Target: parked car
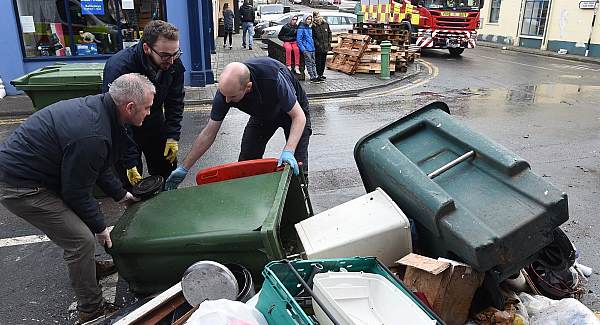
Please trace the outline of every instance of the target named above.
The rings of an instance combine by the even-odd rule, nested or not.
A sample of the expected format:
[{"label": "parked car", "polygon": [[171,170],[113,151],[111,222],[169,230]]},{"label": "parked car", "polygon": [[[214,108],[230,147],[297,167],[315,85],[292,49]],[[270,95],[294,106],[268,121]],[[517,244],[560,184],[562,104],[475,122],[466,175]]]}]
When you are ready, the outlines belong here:
[{"label": "parked car", "polygon": [[[356,14],[334,11],[321,11],[320,13],[323,18],[327,21],[333,34],[338,34],[346,32],[353,29],[353,24],[357,22]],[[261,35],[261,39],[265,40],[271,38],[277,38],[279,32],[284,24],[279,24],[269,27],[263,29]],[[307,16],[312,14],[307,12],[306,13],[302,12],[303,13],[296,13],[296,15],[300,16],[302,21]]]},{"label": "parked car", "polygon": [[292,12],[284,14],[276,19],[269,21],[263,21],[255,25],[254,30],[254,38],[260,38],[265,28],[281,25],[282,26],[290,22],[291,18],[297,16],[303,17],[305,13],[300,12]]},{"label": "parked car", "polygon": [[284,6],[281,4],[264,4],[256,6],[256,12],[255,16],[256,21],[260,22],[267,21],[271,21],[278,18],[284,14]]}]

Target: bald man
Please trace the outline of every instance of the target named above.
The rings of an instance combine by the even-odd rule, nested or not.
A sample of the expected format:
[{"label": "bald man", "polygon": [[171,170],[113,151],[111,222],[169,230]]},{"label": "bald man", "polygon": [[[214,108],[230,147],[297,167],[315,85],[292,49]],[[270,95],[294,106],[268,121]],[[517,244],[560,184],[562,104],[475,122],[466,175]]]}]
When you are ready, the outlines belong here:
[{"label": "bald man", "polygon": [[228,64],[224,69],[219,79],[219,86],[214,98],[209,122],[199,134],[181,166],[174,170],[166,182],[165,188],[169,190],[177,188],[184,179],[190,169],[196,162],[210,147],[213,143],[224,119],[230,108],[235,107],[251,116],[245,128],[242,140],[239,161],[262,158],[268,142],[278,128],[283,128],[286,139],[286,143],[279,158],[279,166],[286,162],[293,170],[295,175],[299,174],[298,162],[302,162],[303,166],[308,170],[308,148],[311,131],[308,99],[299,82],[283,64],[273,59],[266,57],[248,59],[245,63],[235,62]]}]

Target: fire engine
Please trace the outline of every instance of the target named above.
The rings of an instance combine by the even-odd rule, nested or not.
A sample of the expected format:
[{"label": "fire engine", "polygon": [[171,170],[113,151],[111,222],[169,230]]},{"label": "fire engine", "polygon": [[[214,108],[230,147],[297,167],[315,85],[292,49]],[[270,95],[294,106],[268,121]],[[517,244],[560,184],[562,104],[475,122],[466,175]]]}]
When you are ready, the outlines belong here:
[{"label": "fire engine", "polygon": [[451,55],[458,56],[462,54],[465,48],[472,48],[476,47],[477,32],[480,22],[480,10],[483,6],[483,0],[362,0],[362,11],[366,20],[374,20],[380,22],[399,22],[410,17],[414,42],[422,48],[448,49]]}]

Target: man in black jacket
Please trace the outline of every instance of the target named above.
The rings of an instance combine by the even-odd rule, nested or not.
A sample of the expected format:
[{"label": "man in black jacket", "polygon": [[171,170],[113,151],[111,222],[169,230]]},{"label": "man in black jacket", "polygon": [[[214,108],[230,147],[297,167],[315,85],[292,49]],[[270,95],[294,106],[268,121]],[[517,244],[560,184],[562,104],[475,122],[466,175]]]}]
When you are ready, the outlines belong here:
[{"label": "man in black jacket", "polygon": [[99,206],[92,193],[96,184],[107,194],[120,203],[128,203],[137,199],[124,189],[113,173],[112,166],[124,151],[127,139],[125,124],[140,126],[149,113],[155,91],[154,87],[146,77],[138,74],[126,74],[116,79],[112,84],[108,93],[67,100],[53,104],[33,114],[10,135],[0,146],[0,203],[10,211],[44,232],[50,239],[64,250],[64,258],[67,263],[72,286],[77,298],[80,321],[89,321],[111,310],[103,300],[101,289],[97,282],[95,255],[95,242],[111,247],[110,234]]},{"label": "man in black jacket", "polygon": [[103,91],[106,92],[110,83],[123,74],[135,72],[146,76],[156,86],[156,93],[150,114],[141,127],[133,126],[129,132],[131,140],[128,146],[127,154],[116,166],[117,173],[125,184],[129,183],[133,185],[139,181],[143,172],[142,167],[141,152],[145,156],[149,175],[160,175],[166,178],[177,165],[178,142],[180,137],[184,103],[184,73],[185,69],[180,59],[179,36],[177,28],[171,24],[160,20],[155,20],[150,22],[145,26],[142,40],[135,46],[121,50],[107,61],[104,69],[103,84]]},{"label": "man in black jacket", "polygon": [[315,23],[312,27],[313,33],[313,37],[315,45],[315,55],[316,67],[318,78],[322,81],[327,78],[323,75],[325,70],[327,54],[331,47],[332,33],[328,24],[323,18],[318,11],[314,11],[313,16]]},{"label": "man in black jacket", "polygon": [[253,44],[254,27],[255,15],[254,6],[253,8],[252,0],[244,0],[244,4],[242,6],[239,11],[240,13],[240,18],[242,22],[243,36],[242,43],[242,47],[246,48],[246,36],[248,33],[248,40],[249,50],[252,50]]}]

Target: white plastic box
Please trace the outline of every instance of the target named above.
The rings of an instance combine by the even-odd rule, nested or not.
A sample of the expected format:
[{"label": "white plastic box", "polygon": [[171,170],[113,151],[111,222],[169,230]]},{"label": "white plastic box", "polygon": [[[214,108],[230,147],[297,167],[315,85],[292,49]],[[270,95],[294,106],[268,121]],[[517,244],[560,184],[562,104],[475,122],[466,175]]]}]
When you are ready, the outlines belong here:
[{"label": "white plastic box", "polygon": [[400,209],[382,189],[378,188],[372,192],[340,205],[307,219],[295,225],[298,234],[308,259],[331,258],[339,258],[359,256],[375,256],[384,264],[388,266],[393,265],[395,261],[412,252],[410,227],[408,219]]},{"label": "white plastic box", "polygon": [[[436,320],[432,319],[414,301],[381,275],[359,272],[330,272],[315,274],[313,291],[316,296],[330,313],[340,324],[351,325],[392,325],[396,324],[419,325],[429,325],[436,324]],[[322,307],[313,299],[313,306],[317,320],[322,325],[334,324],[324,312]]]}]

